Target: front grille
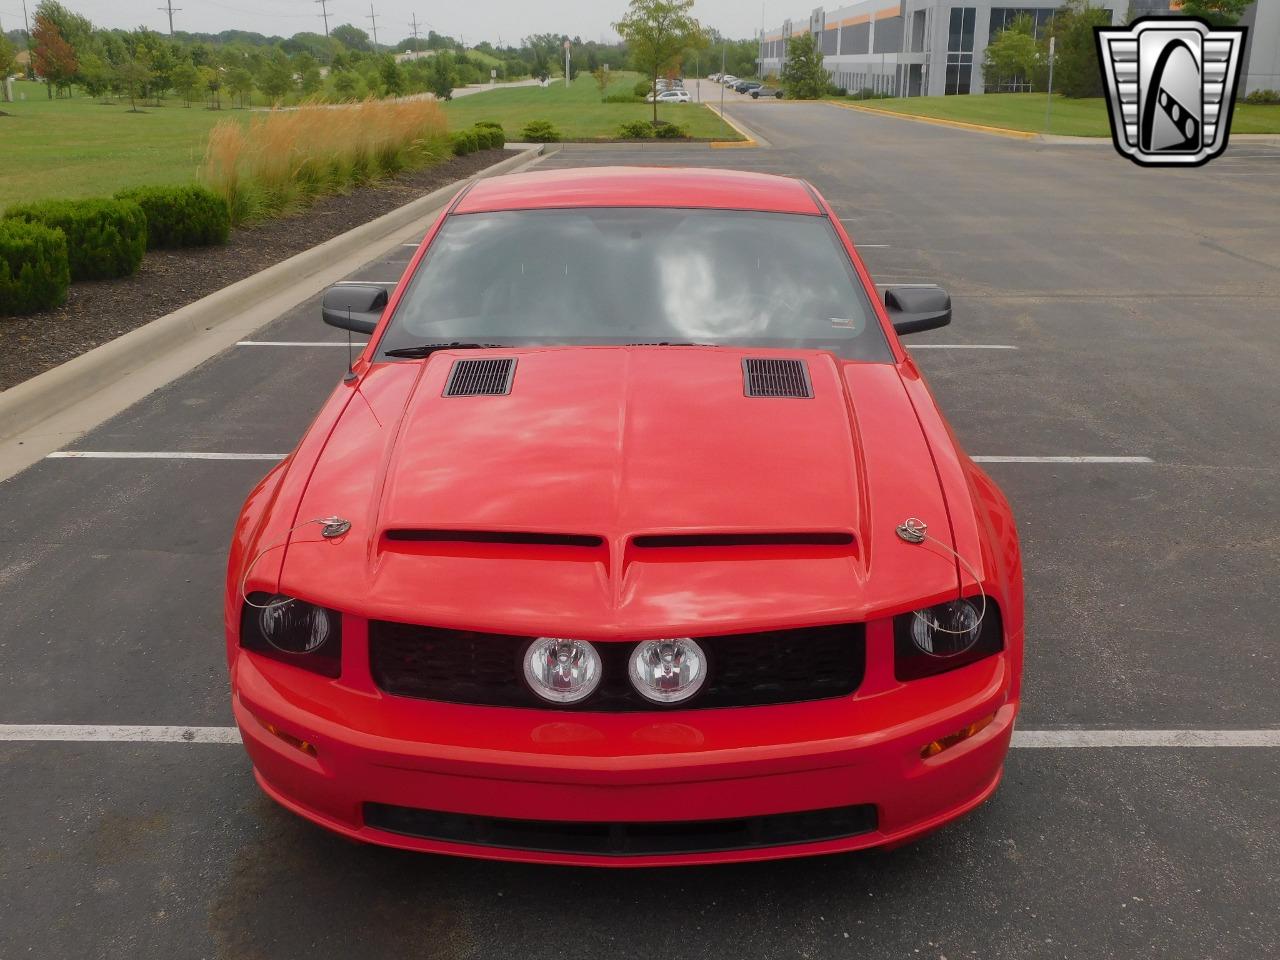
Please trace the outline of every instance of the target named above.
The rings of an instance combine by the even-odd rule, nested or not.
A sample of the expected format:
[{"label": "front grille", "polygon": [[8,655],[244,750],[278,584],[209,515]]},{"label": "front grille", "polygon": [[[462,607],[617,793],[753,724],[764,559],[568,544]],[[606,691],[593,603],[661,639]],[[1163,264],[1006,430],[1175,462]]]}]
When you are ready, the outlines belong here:
[{"label": "front grille", "polygon": [[593,696],[577,704],[553,705],[527,689],[520,661],[532,637],[442,629],[384,621],[371,621],[368,628],[372,675],[379,688],[394,695],[474,705],[613,712],[753,706],[806,701],[851,695],[862,681],[865,663],[865,630],[861,623],[698,638],[708,658],[708,677],[701,691],[689,700],[667,707],[652,703],[635,692],[628,677],[628,659],[635,645],[631,642],[602,642],[595,645],[602,659],[603,679]]},{"label": "front grille", "polygon": [[795,398],[813,398],[813,393],[806,366],[801,360],[789,359],[744,358],[743,363],[746,395],[752,397]]},{"label": "front grille", "polygon": [[499,359],[460,359],[455,362],[450,372],[443,396],[447,397],[489,395],[507,395],[510,391],[516,362],[514,358]]},{"label": "front grille", "polygon": [[862,835],[878,829],[877,808],[872,804],[743,818],[698,821],[614,822],[549,821],[484,817],[365,802],[363,813],[366,826],[410,837],[453,843],[543,852],[624,857],[651,855],[705,853],[814,843]]}]

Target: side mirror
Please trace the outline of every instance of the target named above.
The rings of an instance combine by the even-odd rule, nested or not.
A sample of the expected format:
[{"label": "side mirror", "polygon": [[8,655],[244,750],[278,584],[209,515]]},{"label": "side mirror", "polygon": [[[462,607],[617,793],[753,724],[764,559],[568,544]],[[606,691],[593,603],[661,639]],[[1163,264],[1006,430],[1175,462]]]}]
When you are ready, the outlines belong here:
[{"label": "side mirror", "polygon": [[884,292],[884,301],[894,328],[899,336],[947,326],[951,320],[951,301],[949,295],[939,285],[887,287]]},{"label": "side mirror", "polygon": [[349,283],[333,285],[325,292],[322,302],[322,318],[325,323],[338,328],[366,334],[372,334],[389,299],[387,290],[384,286],[368,284]]}]

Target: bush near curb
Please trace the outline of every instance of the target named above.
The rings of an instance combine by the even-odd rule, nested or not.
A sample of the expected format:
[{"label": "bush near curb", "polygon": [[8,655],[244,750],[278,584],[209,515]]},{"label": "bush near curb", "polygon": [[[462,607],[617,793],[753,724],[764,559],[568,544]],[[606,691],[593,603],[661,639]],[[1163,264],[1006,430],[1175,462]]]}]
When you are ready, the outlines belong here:
[{"label": "bush near curb", "polygon": [[227,241],[230,228],[230,209],[226,199],[203,186],[187,185],[166,187],[144,187],[121,191],[115,194],[116,199],[132,201],[142,207],[146,220],[148,249],[220,245]]},{"label": "bush near curb", "polygon": [[5,211],[4,218],[41,224],[65,234],[71,280],[106,280],[130,275],[138,270],[147,244],[146,218],[141,206],[131,201],[108,199],[56,200],[12,206]]},{"label": "bush near curb", "polygon": [[66,237],[61,231],[39,224],[12,219],[0,221],[0,316],[26,314],[58,306],[65,301],[70,278]]},{"label": "bush near curb", "polygon": [[618,129],[618,136],[623,139],[649,139],[654,137],[654,128],[649,120],[637,120],[621,123]]},{"label": "bush near curb", "polygon": [[521,133],[521,139],[526,142],[537,143],[560,142],[563,138],[563,134],[548,120],[531,120],[526,124]]},{"label": "bush near curb", "polygon": [[686,128],[673,123],[666,123],[653,128],[653,134],[656,138],[663,139],[687,139],[689,134]]},{"label": "bush near curb", "polygon": [[451,138],[455,155],[462,156],[475,152],[480,148],[478,142],[475,130],[462,130],[454,133]]},{"label": "bush near curb", "polygon": [[649,80],[645,80],[636,83],[633,88],[633,96],[643,99],[648,96],[652,91],[652,84]]},{"label": "bush near curb", "polygon": [[1259,89],[1247,95],[1243,98],[1243,102],[1253,105],[1271,105],[1280,104],[1280,91],[1269,89]]}]

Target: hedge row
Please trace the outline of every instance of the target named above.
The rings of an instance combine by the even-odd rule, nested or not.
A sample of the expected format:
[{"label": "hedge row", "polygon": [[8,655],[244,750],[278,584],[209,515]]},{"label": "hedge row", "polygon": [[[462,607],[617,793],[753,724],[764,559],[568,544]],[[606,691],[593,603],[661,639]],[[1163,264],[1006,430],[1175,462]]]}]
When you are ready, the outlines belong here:
[{"label": "hedge row", "polygon": [[522,141],[533,143],[540,142],[560,142],[563,138],[563,134],[548,120],[531,120],[526,124],[521,133]]},{"label": "hedge row", "polygon": [[114,279],[135,273],[147,248],[221,244],[227,240],[230,223],[229,207],[222,197],[200,186],[144,188],[124,191],[109,199],[51,200],[8,207],[0,222],[0,316],[24,314],[57,306],[65,300],[69,281]]},{"label": "hedge row", "polygon": [[493,121],[479,121],[471,129],[455,132],[451,137],[454,153],[459,156],[485,149],[501,149],[505,144],[505,135],[501,125]]}]

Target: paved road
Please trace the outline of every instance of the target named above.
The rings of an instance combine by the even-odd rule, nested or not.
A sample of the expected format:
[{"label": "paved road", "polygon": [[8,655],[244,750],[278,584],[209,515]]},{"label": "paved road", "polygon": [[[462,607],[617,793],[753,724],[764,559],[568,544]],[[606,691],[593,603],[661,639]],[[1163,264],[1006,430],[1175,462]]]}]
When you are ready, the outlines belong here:
[{"label": "paved road", "polygon": [[[1035,145],[802,103],[735,104],[731,114],[761,131],[775,149],[718,151],[700,147],[570,147],[543,165],[562,167],[624,162],[710,164],[793,173],[812,179],[844,217],[878,282],[943,282],[956,297],[954,327],[915,338],[916,345],[997,344],[1017,349],[917,349],[930,381],[971,454],[1145,456],[1146,464],[995,463],[990,468],[1015,502],[1026,550],[1030,639],[1023,729],[1280,729],[1274,595],[1280,567],[1280,337],[1273,322],[1280,295],[1280,169],[1273,151],[1241,146],[1202,171],[1140,171],[1105,147]],[[259,796],[239,748],[196,744],[0,743],[0,957],[243,957],[554,957],[1255,958],[1280,954],[1275,898],[1280,850],[1280,749],[1015,749],[999,793],[973,816],[914,846],[894,852],[727,868],[619,873],[523,867],[408,855],[350,844],[304,824]],[[224,548],[239,502],[266,465],[239,461],[48,460],[0,485],[0,723],[229,724],[219,605]],[[344,368],[340,347],[233,348],[82,439],[79,450],[287,451]],[[255,340],[340,342],[310,304],[279,319]],[[411,250],[403,247],[370,264],[358,277],[395,281]]]}]

